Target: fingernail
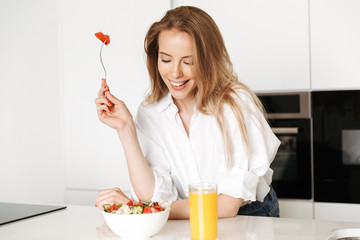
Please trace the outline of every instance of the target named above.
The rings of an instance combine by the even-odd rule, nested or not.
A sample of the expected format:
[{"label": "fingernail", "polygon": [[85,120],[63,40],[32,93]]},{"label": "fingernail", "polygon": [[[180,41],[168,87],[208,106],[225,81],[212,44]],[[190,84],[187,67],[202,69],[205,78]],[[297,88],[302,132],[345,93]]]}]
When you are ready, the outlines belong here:
[{"label": "fingernail", "polygon": [[111,109],[109,108],[110,113],[111,111]]},{"label": "fingernail", "polygon": [[97,204],[95,204],[95,207],[97,207]]},{"label": "fingernail", "polygon": [[108,103],[108,105],[112,106],[112,104],[109,100]]}]

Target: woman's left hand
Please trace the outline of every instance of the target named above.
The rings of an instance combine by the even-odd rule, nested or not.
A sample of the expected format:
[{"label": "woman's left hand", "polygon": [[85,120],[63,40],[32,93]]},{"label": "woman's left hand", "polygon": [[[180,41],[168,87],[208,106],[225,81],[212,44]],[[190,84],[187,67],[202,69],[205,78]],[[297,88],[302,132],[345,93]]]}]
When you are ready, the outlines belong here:
[{"label": "woman's left hand", "polygon": [[109,189],[101,190],[98,195],[96,199],[96,206],[101,208],[102,210],[104,204],[125,204],[129,202],[131,200],[118,188],[112,188],[114,189]]}]

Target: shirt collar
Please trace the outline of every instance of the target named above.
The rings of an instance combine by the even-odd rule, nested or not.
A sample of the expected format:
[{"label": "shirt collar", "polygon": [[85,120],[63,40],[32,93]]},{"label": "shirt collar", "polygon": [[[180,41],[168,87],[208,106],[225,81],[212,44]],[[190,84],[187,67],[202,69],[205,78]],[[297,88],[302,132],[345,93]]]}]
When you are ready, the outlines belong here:
[{"label": "shirt collar", "polygon": [[[178,111],[178,109],[177,107],[173,101],[173,99],[170,92],[168,92],[168,94],[163,97],[163,98],[158,101],[158,113],[165,112],[163,111],[169,110],[173,112],[175,115]],[[194,105],[194,117],[196,117],[199,113],[196,107],[196,105]]]},{"label": "shirt collar", "polygon": [[169,91],[167,95],[166,95],[158,101],[158,111],[159,113],[164,111],[171,106],[174,106],[177,111],[177,108],[173,101],[172,97],[170,92]]}]

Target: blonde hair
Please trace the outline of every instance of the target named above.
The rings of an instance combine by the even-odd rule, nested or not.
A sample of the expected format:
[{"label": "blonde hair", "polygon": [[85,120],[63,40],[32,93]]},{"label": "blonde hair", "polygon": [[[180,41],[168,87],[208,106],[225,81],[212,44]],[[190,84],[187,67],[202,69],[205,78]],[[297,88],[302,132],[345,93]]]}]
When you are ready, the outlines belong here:
[{"label": "blonde hair", "polygon": [[245,105],[241,104],[241,100],[237,94],[238,90],[243,90],[249,93],[255,104],[265,116],[265,111],[260,101],[252,90],[239,81],[233,70],[233,66],[223,40],[221,33],[213,19],[205,12],[198,8],[190,6],[183,6],[168,11],[160,21],[152,24],[147,33],[144,42],[145,51],[147,55],[147,66],[151,83],[150,90],[146,98],[147,103],[151,104],[157,101],[166,95],[169,91],[162,79],[158,70],[158,54],[159,50],[158,41],[158,37],[161,31],[174,29],[187,33],[192,37],[194,44],[194,62],[196,70],[196,86],[194,90],[194,94],[197,108],[199,112],[208,115],[214,115],[219,125],[222,134],[226,159],[228,168],[232,167],[232,149],[228,131],[227,130],[223,106],[229,105],[236,118],[242,134],[242,139],[245,145],[245,148],[248,158],[251,154],[251,150],[243,113],[242,109],[247,112],[251,112]]}]

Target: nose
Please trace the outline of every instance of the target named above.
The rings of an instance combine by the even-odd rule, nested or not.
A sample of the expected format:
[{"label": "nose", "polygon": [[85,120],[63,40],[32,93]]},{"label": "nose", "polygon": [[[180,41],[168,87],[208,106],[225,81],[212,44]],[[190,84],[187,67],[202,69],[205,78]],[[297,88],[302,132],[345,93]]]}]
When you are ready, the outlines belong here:
[{"label": "nose", "polygon": [[173,79],[176,79],[182,77],[183,74],[182,69],[180,63],[178,64],[174,64],[172,70],[171,75]]}]

